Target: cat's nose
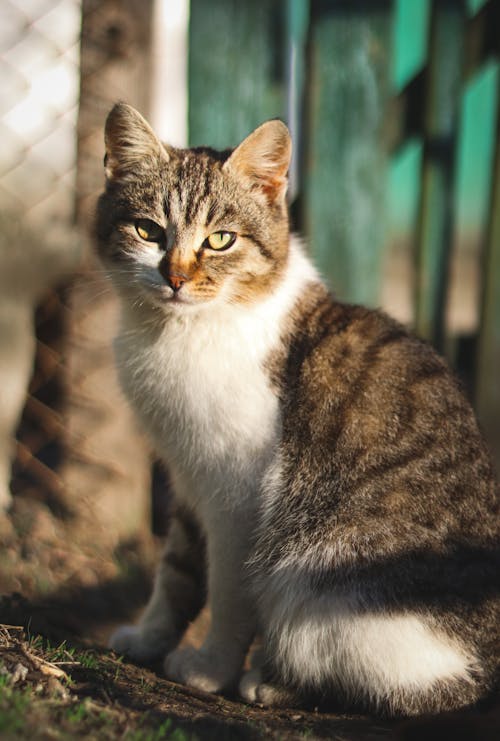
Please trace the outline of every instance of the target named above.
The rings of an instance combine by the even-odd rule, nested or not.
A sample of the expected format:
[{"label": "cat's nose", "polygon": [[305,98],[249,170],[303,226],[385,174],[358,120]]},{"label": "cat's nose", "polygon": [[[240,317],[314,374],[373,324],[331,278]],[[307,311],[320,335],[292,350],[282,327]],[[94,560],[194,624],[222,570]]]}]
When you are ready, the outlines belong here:
[{"label": "cat's nose", "polygon": [[169,286],[174,292],[178,292],[184,283],[185,283],[189,280],[189,276],[177,265],[173,264],[168,260],[164,258],[159,262],[158,269],[161,275]]},{"label": "cat's nose", "polygon": [[165,277],[168,284],[172,289],[175,292],[179,291],[182,286],[187,280],[187,276],[179,274],[169,274]]}]

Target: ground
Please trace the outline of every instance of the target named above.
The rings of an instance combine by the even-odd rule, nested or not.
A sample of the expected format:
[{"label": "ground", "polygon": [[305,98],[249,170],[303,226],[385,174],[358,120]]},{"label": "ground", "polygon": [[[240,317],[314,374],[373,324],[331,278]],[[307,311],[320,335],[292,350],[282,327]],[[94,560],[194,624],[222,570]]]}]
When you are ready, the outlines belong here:
[{"label": "ground", "polygon": [[128,741],[200,739],[300,739],[327,738],[350,739],[381,739],[390,737],[389,726],[360,719],[346,719],[323,714],[294,711],[276,713],[178,686],[165,680],[152,671],[129,664],[111,653],[95,648],[86,648],[68,641],[55,647],[40,636],[28,636],[20,628],[1,626],[0,631],[0,687],[3,694],[0,700],[0,738],[5,739],[15,738],[38,739],[124,739]]},{"label": "ground", "polygon": [[[321,710],[273,710],[244,704],[233,697],[222,697],[188,689],[170,682],[161,675],[161,667],[140,667],[130,663],[105,648],[105,639],[114,624],[131,619],[147,598],[157,548],[154,543],[138,540],[119,547],[111,557],[63,538],[49,511],[40,503],[18,500],[9,516],[0,523],[0,687],[0,740],[23,739],[63,741],[74,739],[120,739],[124,741],[191,740],[325,739],[341,741],[408,741],[453,739],[457,741],[496,741],[500,736],[500,704],[494,703],[480,710],[438,718],[407,721],[388,721]],[[190,637],[196,643],[203,625],[193,627]]]}]

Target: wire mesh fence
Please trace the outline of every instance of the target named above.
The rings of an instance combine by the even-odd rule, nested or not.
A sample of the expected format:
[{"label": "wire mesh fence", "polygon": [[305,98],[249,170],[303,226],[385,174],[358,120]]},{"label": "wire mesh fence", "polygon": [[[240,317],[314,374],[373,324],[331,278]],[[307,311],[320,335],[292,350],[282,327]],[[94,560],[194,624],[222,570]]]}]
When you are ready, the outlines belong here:
[{"label": "wire mesh fence", "polygon": [[143,109],[147,109],[149,69],[152,2],[139,4],[124,0],[1,0],[0,57],[0,135],[4,144],[0,156],[0,271],[3,291],[0,305],[1,469],[2,502],[7,504],[11,495],[39,499],[56,514],[79,523],[87,531],[115,537],[143,526],[148,516],[149,460],[117,389],[111,358],[111,340],[116,312],[113,297],[93,259],[88,234],[96,195],[102,187],[103,121],[113,101],[125,97]]},{"label": "wire mesh fence", "polygon": [[75,147],[75,131],[78,111],[80,6],[79,0],[33,0],[27,2],[12,0],[2,0],[2,23],[0,27],[0,72],[2,79],[0,129],[3,145],[0,155],[0,207],[4,210],[22,211],[25,218],[55,219],[69,220],[73,209],[76,168]]},{"label": "wire mesh fence", "polygon": [[[65,319],[63,293],[55,287],[76,261],[79,242],[73,226],[76,173],[75,137],[78,108],[79,78],[80,3],[76,0],[34,0],[28,1],[2,0],[0,32],[0,135],[3,145],[0,151],[0,262],[2,287],[1,312],[2,319],[1,346],[2,406],[2,484],[4,501],[8,498],[10,459],[14,455],[12,488],[14,493],[27,493],[52,503],[60,500],[61,482],[56,472],[62,453],[62,349]],[[10,438],[18,422],[14,452]],[[32,372],[27,400],[21,417],[28,381]]]}]

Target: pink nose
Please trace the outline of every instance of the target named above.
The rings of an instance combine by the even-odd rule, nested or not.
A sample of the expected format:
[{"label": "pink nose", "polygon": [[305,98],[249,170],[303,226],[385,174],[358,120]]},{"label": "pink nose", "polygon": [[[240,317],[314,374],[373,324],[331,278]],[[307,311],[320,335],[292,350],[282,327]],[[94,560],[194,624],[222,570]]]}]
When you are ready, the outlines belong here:
[{"label": "pink nose", "polygon": [[184,276],[177,274],[169,274],[167,278],[168,283],[173,290],[175,292],[179,291],[183,284],[186,282],[187,278]]}]

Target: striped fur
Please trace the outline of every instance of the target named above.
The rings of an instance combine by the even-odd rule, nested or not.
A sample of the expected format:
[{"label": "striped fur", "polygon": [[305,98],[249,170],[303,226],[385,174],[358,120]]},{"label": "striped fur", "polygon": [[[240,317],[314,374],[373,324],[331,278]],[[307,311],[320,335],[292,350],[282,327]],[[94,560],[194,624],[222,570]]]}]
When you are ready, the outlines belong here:
[{"label": "striped fur", "polygon": [[[110,114],[106,131],[108,181],[99,203],[96,233],[99,253],[122,299],[121,329],[116,341],[117,367],[124,391],[172,476],[178,508],[151,600],[138,626],[119,629],[110,645],[141,660],[166,654],[165,671],[171,678],[212,692],[236,686],[248,648],[257,630],[264,639],[260,662],[241,680],[240,689],[246,700],[280,705],[328,698],[391,715],[432,712],[466,706],[489,694],[496,682],[499,655],[498,490],[488,455],[470,407],[453,375],[432,349],[381,313],[339,303],[328,293],[297,240],[290,238],[284,195],[291,141],[283,124],[268,121],[233,151],[179,150],[161,145],[139,114],[121,103]],[[207,589],[213,624],[200,650],[176,647],[183,631],[203,603]],[[213,251],[205,240],[216,230],[236,235],[227,251]],[[142,240],[135,225],[138,219],[152,219],[161,235],[157,242]]]}]

